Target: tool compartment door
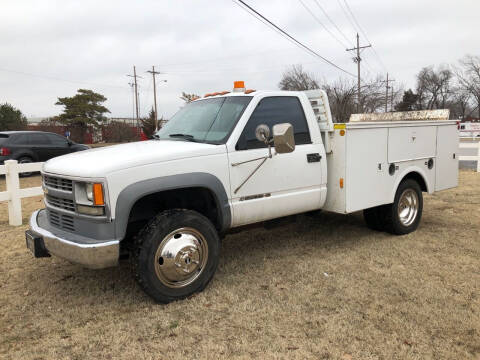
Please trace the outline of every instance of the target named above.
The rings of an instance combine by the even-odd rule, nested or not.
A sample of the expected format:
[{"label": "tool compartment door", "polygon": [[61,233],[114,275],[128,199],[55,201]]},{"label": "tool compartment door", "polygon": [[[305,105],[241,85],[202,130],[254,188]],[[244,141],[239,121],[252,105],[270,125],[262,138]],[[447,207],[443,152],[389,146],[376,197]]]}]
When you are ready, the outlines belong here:
[{"label": "tool compartment door", "polygon": [[393,183],[393,179],[388,173],[387,151],[388,133],[388,128],[368,128],[364,129],[353,129],[347,130],[347,144],[346,148],[347,152],[346,173],[345,185],[346,189],[346,210],[348,213],[388,203]]},{"label": "tool compartment door", "polygon": [[435,158],[436,154],[436,137],[437,133],[436,126],[410,126],[406,127],[390,127],[388,137],[388,163],[394,163],[404,161],[419,159]]},{"label": "tool compartment door", "polygon": [[447,125],[443,126],[438,126],[437,129],[436,168],[436,178],[435,191],[438,191],[458,186],[458,173],[459,139],[457,127],[456,125]]}]

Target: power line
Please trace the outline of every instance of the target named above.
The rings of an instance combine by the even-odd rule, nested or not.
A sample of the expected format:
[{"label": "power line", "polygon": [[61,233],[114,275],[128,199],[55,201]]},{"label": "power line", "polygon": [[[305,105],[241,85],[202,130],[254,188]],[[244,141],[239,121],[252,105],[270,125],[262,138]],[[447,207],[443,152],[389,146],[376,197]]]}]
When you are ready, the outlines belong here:
[{"label": "power line", "polygon": [[318,0],[314,0],[314,1],[316,4],[318,6],[325,16],[329,21],[337,30],[342,36],[349,45],[351,45],[352,44],[348,38],[343,32],[330,17],[328,14],[320,4]]},{"label": "power line", "polygon": [[328,32],[336,41],[340,43],[342,47],[346,47],[349,45],[347,44],[346,44],[336,37],[335,34],[330,31],[321,21],[312,11],[303,1],[304,0],[299,0],[299,1],[301,4],[310,14],[316,21],[318,23],[322,26],[324,30]]},{"label": "power line", "polygon": [[[300,2],[303,6],[322,27],[327,31],[345,48],[345,47],[352,46],[350,41],[345,35],[338,27],[328,15],[326,12],[317,0],[315,0],[316,3],[333,26],[337,28],[337,29],[347,41],[347,44],[341,41],[319,20],[302,0],[299,0]],[[366,59],[362,59],[369,70],[371,70],[367,72],[373,71],[370,66],[370,65]]]},{"label": "power line", "polygon": [[[236,0],[240,3],[246,8],[257,15],[256,18],[260,17],[262,19],[268,23],[272,27],[292,41],[298,46],[313,55],[321,59],[325,62],[343,72],[351,76],[355,76],[355,75],[342,68],[331,61],[322,56],[307,46],[302,43],[282,29],[276,25],[271,21],[257,11],[247,4],[242,0]],[[235,3],[240,6],[235,0],[231,0]]]},{"label": "power line", "polygon": [[[360,25],[355,16],[347,1],[348,0],[343,0],[345,4],[347,9],[358,28],[369,44],[371,44],[371,42],[366,34],[366,33]],[[378,53],[376,51],[374,47],[372,45],[372,50],[376,56],[383,68],[388,71],[388,70]]]}]

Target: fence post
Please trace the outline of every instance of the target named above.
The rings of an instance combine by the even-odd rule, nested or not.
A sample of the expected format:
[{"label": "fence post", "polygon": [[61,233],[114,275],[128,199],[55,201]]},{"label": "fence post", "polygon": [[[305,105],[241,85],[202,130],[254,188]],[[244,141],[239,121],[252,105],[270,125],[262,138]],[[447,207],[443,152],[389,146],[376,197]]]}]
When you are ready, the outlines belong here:
[{"label": "fence post", "polygon": [[18,164],[17,160],[5,160],[6,172],[5,176],[6,182],[6,189],[9,194],[10,198],[8,202],[9,222],[10,225],[15,226],[22,225],[22,214],[20,192],[20,188],[18,168]]},{"label": "fence post", "polygon": [[478,142],[477,143],[477,172],[480,172],[480,141]]}]

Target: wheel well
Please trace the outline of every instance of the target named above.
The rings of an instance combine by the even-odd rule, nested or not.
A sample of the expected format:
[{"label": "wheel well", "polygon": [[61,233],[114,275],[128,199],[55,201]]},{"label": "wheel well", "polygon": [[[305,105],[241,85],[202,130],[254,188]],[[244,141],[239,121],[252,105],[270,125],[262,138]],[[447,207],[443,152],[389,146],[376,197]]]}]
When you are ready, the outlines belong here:
[{"label": "wheel well", "polygon": [[401,180],[403,181],[407,179],[411,179],[416,181],[419,185],[423,193],[424,192],[428,192],[428,191],[425,180],[424,179],[422,175],[417,172],[411,172],[404,176],[405,177]]},{"label": "wheel well", "polygon": [[129,239],[133,236],[150,220],[159,213],[165,210],[172,209],[187,209],[197,211],[209,219],[219,231],[221,227],[222,219],[215,195],[209,189],[201,187],[186,188],[163,191],[146,195],[137,200],[131,208],[129,216],[125,239]]}]

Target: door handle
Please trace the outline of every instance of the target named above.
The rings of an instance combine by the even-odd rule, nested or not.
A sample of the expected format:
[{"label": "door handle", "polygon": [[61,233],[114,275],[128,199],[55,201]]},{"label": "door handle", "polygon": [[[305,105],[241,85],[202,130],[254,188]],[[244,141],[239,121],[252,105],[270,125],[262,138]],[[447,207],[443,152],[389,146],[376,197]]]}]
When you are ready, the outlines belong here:
[{"label": "door handle", "polygon": [[316,162],[320,162],[321,158],[322,158],[320,154],[318,153],[310,153],[312,154],[307,154],[307,162],[309,163]]}]

